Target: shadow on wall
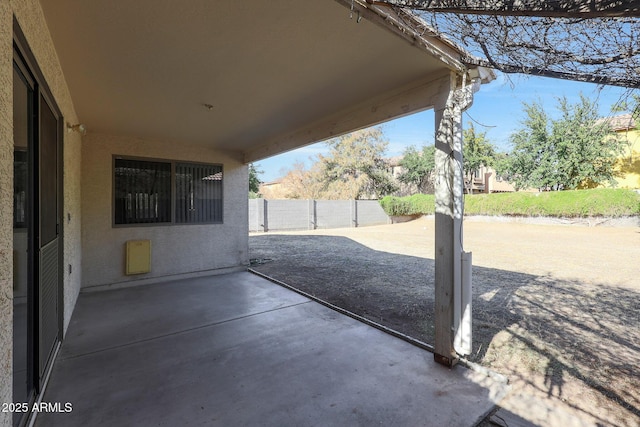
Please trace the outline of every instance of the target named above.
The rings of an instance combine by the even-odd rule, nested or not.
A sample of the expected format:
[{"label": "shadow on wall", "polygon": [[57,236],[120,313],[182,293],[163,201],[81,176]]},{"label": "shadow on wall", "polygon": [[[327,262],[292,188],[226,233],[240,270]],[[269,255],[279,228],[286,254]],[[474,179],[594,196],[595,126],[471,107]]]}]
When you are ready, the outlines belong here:
[{"label": "shadow on wall", "polygon": [[[614,402],[633,418],[640,417],[640,372],[637,368],[640,364],[640,293],[628,289],[579,282],[474,266],[473,275],[473,329],[474,351],[469,358],[511,376],[516,376],[548,394],[562,398],[567,379],[572,378],[593,389],[597,402],[579,404],[576,408],[598,418],[598,407]],[[256,270],[331,303],[428,343],[433,343],[434,260],[373,250],[346,237],[270,235],[250,236],[250,254]]]},{"label": "shadow on wall", "polygon": [[640,153],[634,152],[632,156],[621,160],[619,164],[619,172],[616,176],[619,182],[618,188],[619,186],[640,189]]}]

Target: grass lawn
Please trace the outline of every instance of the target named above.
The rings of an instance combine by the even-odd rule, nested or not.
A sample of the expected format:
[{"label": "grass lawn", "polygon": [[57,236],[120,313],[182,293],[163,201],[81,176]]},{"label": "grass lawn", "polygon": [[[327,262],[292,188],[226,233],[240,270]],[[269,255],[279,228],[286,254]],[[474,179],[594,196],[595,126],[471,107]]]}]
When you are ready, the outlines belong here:
[{"label": "grass lawn", "polygon": [[[640,194],[632,190],[612,189],[594,189],[590,190],[581,190],[531,193],[523,192],[507,193],[475,194],[465,195],[465,215],[518,216],[543,216],[572,218],[579,217],[613,217],[636,216],[640,215]],[[434,196],[421,194],[401,198],[389,196],[382,199],[381,204],[388,215],[425,215],[434,213]]]}]

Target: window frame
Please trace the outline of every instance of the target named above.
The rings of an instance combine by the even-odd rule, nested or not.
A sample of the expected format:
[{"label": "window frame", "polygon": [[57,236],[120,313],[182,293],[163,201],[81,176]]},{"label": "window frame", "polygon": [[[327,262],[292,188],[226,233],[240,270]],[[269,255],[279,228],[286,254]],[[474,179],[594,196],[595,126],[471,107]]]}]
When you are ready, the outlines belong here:
[{"label": "window frame", "polygon": [[[220,225],[224,224],[224,213],[225,197],[224,190],[225,172],[223,163],[211,163],[186,160],[180,160],[149,157],[144,157],[113,154],[111,167],[112,183],[111,205],[112,221],[112,228],[118,228],[172,226],[213,225]],[[170,221],[164,222],[147,222],[120,224],[116,223],[116,159],[158,163],[170,163]],[[221,219],[218,221],[194,222],[176,222],[176,205],[177,201],[176,176],[176,164],[216,167],[220,168],[222,174],[220,194],[221,212]]]},{"label": "window frame", "polygon": [[[172,172],[173,184],[172,188],[173,192],[172,197],[173,206],[172,217],[172,222],[178,225],[187,224],[219,224],[223,223],[224,203],[224,196],[223,192],[224,184],[224,173],[222,164],[211,164],[196,162],[191,162],[177,161],[172,164]],[[178,221],[178,212],[177,214],[178,202],[177,197],[179,192],[177,182],[178,166],[185,166],[187,167],[186,171],[190,171],[194,167],[200,167],[215,168],[216,170],[213,175],[221,174],[221,179],[212,181],[219,181],[220,185],[219,191],[220,199],[220,203],[219,212],[220,220],[208,221],[199,221],[195,222],[187,221]],[[192,201],[197,198],[195,190],[192,190]],[[213,203],[210,210],[218,209]],[[204,215],[200,213],[196,215]],[[218,199],[212,199],[213,201]]]},{"label": "window frame", "polygon": [[[15,179],[16,173],[16,163],[22,163],[25,169],[26,177],[24,182],[28,188],[29,184],[29,151],[25,148],[20,147],[18,148],[14,148],[13,152],[14,158],[14,171],[13,198],[14,202],[13,217],[13,228],[14,232],[21,230],[25,231],[29,226],[29,209],[30,211],[29,195],[26,188],[24,191],[24,200],[20,207],[23,209],[23,221],[17,221],[17,213],[16,186],[17,183]],[[20,153],[20,157],[25,157],[18,160],[17,161],[18,153]]]}]

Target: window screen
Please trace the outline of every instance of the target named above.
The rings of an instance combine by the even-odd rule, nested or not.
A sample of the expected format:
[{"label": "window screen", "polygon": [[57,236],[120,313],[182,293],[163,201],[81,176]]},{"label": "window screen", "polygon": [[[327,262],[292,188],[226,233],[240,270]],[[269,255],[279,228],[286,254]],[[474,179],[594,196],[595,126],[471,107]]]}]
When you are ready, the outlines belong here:
[{"label": "window screen", "polygon": [[222,223],[222,187],[223,171],[221,165],[209,165],[178,163],[175,169],[176,203],[175,210],[175,223]]},{"label": "window screen", "polygon": [[162,223],[171,222],[171,163],[115,158],[114,172],[115,224]]},{"label": "window screen", "polygon": [[28,178],[28,166],[27,151],[21,150],[16,150],[14,153],[14,199],[13,222],[13,228],[26,228],[27,224],[28,200],[27,201]]},{"label": "window screen", "polygon": [[57,201],[58,197],[57,186],[58,147],[57,122],[57,118],[48,105],[41,95],[40,108],[40,211],[40,236],[42,246],[50,242],[58,236],[58,206]]}]

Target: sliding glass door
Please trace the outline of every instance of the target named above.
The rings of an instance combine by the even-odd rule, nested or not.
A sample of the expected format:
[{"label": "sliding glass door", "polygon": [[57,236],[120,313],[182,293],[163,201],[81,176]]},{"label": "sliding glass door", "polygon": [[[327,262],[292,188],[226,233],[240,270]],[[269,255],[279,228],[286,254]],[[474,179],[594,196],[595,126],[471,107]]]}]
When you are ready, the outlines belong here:
[{"label": "sliding glass door", "polygon": [[[34,269],[33,260],[30,256],[33,252],[32,244],[34,235],[33,218],[33,163],[32,159],[34,134],[34,82],[20,68],[16,62],[13,74],[14,87],[13,100],[14,134],[14,198],[13,221],[13,256],[14,260],[13,291],[13,387],[14,403],[21,404],[31,402],[35,394],[33,371],[31,367],[33,363],[33,292]],[[14,426],[19,424],[23,415],[23,411],[14,411]]]},{"label": "sliding glass door", "polygon": [[61,337],[61,249],[61,211],[60,207],[61,179],[60,114],[42,84],[43,79],[39,73],[34,73],[34,62],[27,59],[28,55],[16,45],[14,55],[13,88],[14,160],[13,237],[14,280],[13,285],[13,392],[15,407],[13,422],[14,426],[25,425],[29,412],[28,408],[41,390],[56,347]]}]

